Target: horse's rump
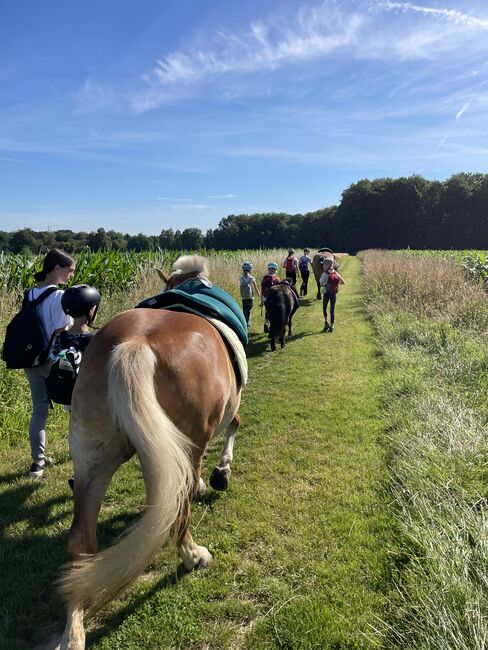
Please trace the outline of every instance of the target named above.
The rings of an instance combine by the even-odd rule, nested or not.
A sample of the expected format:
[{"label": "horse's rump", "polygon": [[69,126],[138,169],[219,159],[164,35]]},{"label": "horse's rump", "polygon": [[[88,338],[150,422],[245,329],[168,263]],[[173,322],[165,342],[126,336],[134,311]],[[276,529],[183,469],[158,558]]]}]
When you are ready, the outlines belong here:
[{"label": "horse's rump", "polygon": [[156,359],[154,381],[158,403],[179,428],[190,437],[197,434],[195,421],[206,405],[211,403],[217,394],[232,392],[235,375],[227,347],[221,336],[209,322],[195,315],[166,310],[138,309],[121,313],[104,326],[96,335],[86,352],[75,387],[72,416],[75,421],[79,416],[79,408],[91,403],[90,410],[81,414],[84,421],[89,420],[91,425],[107,421],[107,404],[103,398],[108,395],[107,371],[112,352],[118,345],[132,341],[138,341],[152,350]]}]

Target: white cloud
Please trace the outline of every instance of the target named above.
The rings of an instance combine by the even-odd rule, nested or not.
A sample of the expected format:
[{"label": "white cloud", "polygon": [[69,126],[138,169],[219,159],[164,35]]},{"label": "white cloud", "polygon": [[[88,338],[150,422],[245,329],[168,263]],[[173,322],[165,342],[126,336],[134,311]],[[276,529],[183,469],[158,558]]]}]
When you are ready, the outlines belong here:
[{"label": "white cloud", "polygon": [[116,93],[110,88],[94,81],[90,78],[87,78],[82,86],[77,92],[75,97],[79,113],[92,113],[109,106],[114,106],[117,101]]},{"label": "white cloud", "polygon": [[194,201],[194,199],[190,198],[178,198],[160,197],[156,197],[158,201],[159,200],[166,201],[170,201],[185,202],[190,203]]},{"label": "white cloud", "polygon": [[456,121],[460,119],[462,119],[461,118],[465,112],[469,107],[473,101],[474,98],[473,97],[467,102],[466,102],[458,112],[455,117]]},{"label": "white cloud", "polygon": [[280,19],[276,16],[251,23],[245,32],[237,34],[222,30],[215,32],[216,42],[214,48],[172,52],[159,60],[151,73],[143,75],[150,88],[145,93],[133,95],[132,106],[136,111],[143,111],[169,100],[178,84],[180,93],[185,93],[184,86],[226,74],[247,74],[278,69],[285,65],[323,57],[341,48],[353,45],[365,18],[358,13],[344,14],[324,2],[318,6],[301,8],[291,20]]},{"label": "white cloud", "polygon": [[192,203],[188,204],[184,204],[186,205],[179,204],[175,204],[169,205],[170,208],[176,210],[202,210],[209,209],[214,210],[216,209],[212,206],[207,204],[203,204]]},{"label": "white cloud", "polygon": [[0,157],[0,160],[8,162],[11,162],[21,164],[27,164],[27,161],[13,158],[5,157]]},{"label": "white cloud", "polygon": [[452,9],[427,7],[407,2],[397,2],[385,0],[381,0],[375,3],[375,6],[393,10],[397,9],[403,12],[414,12],[435,17],[440,18],[457,25],[473,27],[478,27],[488,31],[488,20],[478,18],[461,12],[462,11]]},{"label": "white cloud", "polygon": [[446,136],[444,136],[438,144],[436,148],[436,152],[440,150],[448,138],[447,134]]},{"label": "white cloud", "polygon": [[237,198],[238,195],[229,193],[231,194],[219,195],[209,196],[206,198],[211,199],[228,199]]},{"label": "white cloud", "polygon": [[[109,107],[116,109],[126,106],[139,113],[195,96],[205,84],[219,84],[219,97],[224,101],[240,96],[274,94],[273,84],[258,84],[256,77],[259,73],[277,72],[286,67],[322,60],[341,58],[345,61],[378,59],[390,63],[397,61],[435,60],[456,67],[455,59],[469,61],[469,56],[481,51],[488,28],[488,19],[452,9],[426,6],[414,3],[389,0],[371,0],[369,4],[356,0],[351,10],[351,3],[324,0],[318,4],[303,6],[292,14],[283,9],[278,13],[255,20],[239,30],[219,29],[204,35],[204,42],[187,34],[188,47],[168,52],[157,61],[152,69],[140,75],[137,82],[127,81],[116,87],[107,87],[89,77],[76,95],[79,112],[86,113]],[[301,78],[293,73],[288,79],[288,86]],[[406,20],[403,14],[409,14],[412,19]],[[467,70],[466,75],[473,74],[473,70]]]}]

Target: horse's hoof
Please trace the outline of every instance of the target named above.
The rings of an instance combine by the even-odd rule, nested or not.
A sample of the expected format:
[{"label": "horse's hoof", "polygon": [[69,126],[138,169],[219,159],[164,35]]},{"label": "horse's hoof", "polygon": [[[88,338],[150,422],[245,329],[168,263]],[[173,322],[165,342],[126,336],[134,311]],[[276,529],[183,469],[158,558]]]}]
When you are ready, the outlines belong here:
[{"label": "horse's hoof", "polygon": [[224,491],[228,489],[230,472],[230,468],[223,468],[216,466],[213,471],[210,477],[210,484],[212,488],[218,491]]},{"label": "horse's hoof", "polygon": [[209,566],[213,559],[211,554],[206,547],[202,546],[197,546],[200,553],[199,559],[194,566],[194,570],[205,568]]},{"label": "horse's hoof", "polygon": [[199,481],[195,496],[196,499],[202,498],[207,492],[207,487],[205,483],[201,477]]}]

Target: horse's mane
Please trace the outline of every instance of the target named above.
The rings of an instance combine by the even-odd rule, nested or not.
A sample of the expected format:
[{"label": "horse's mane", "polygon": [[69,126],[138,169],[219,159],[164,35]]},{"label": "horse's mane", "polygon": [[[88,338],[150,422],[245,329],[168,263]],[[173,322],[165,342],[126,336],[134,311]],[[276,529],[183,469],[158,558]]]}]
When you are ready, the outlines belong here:
[{"label": "horse's mane", "polygon": [[178,258],[173,265],[173,271],[169,277],[171,278],[175,276],[194,272],[197,273],[197,277],[208,279],[209,271],[207,261],[204,257],[197,255],[185,255]]}]

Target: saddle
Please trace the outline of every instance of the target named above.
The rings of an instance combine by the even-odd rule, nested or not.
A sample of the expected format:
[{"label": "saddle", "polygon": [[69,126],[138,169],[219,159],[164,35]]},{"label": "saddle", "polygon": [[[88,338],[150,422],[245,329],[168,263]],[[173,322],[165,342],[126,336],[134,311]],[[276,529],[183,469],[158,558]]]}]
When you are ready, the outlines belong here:
[{"label": "saddle", "polygon": [[221,321],[234,331],[243,346],[247,345],[248,341],[247,325],[242,311],[237,303],[230,295],[220,288],[198,278],[192,278],[174,288],[141,301],[135,308],[161,308],[192,313],[208,319],[212,318]]}]

